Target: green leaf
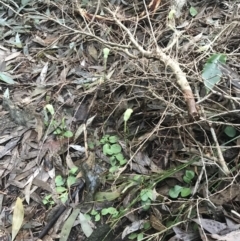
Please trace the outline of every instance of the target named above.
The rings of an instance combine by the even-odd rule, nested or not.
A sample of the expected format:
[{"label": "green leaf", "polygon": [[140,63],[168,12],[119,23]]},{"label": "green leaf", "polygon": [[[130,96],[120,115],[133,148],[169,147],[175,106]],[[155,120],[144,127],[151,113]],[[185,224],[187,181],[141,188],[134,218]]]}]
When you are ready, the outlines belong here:
[{"label": "green leaf", "polygon": [[128,160],[124,159],[120,161],[119,162],[121,166],[126,164],[128,162],[126,161]]},{"label": "green leaf", "polygon": [[202,74],[202,78],[203,78],[205,86],[208,94],[209,90],[212,90],[216,83],[217,84],[221,79],[222,73],[220,69],[218,68],[217,64],[218,62],[225,63],[226,61],[226,55],[220,54],[213,54],[207,61],[207,62],[204,66],[204,68]]},{"label": "green leaf", "polygon": [[146,200],[151,199],[152,201],[153,197],[153,191],[150,189],[142,189],[140,195],[142,201],[148,201]]},{"label": "green leaf", "polygon": [[139,234],[135,233],[131,233],[128,237],[128,239],[132,240],[137,238],[137,235]]},{"label": "green leaf", "polygon": [[60,187],[56,187],[56,192],[59,194],[64,193],[67,189],[65,187],[59,186]]},{"label": "green leaf", "polygon": [[96,215],[99,213],[94,209],[92,209],[92,212],[91,210],[90,214],[95,216]]},{"label": "green leaf", "polygon": [[72,175],[76,174],[77,170],[78,172],[78,167],[74,166],[76,167],[71,168],[69,172],[69,174],[73,174]]},{"label": "green leaf", "polygon": [[194,178],[195,174],[194,172],[190,170],[186,170],[185,173],[184,178],[183,176],[184,183],[185,181],[188,185],[190,183],[193,178]]},{"label": "green leaf", "polygon": [[169,196],[172,198],[177,198],[179,195],[183,187],[179,186],[180,185],[175,185],[174,187],[169,190]]},{"label": "green leaf", "polygon": [[137,241],[139,241],[143,240],[143,233],[139,233],[137,236]]},{"label": "green leaf", "polygon": [[122,153],[119,153],[116,155],[115,156],[118,161],[120,161],[124,160],[124,157]]},{"label": "green leaf", "polygon": [[111,144],[111,149],[113,153],[113,154],[117,154],[121,152],[122,149],[120,145],[118,144],[113,144],[112,146]]},{"label": "green leaf", "polygon": [[110,136],[108,139],[111,144],[112,144],[116,143],[119,139],[117,136]]},{"label": "green leaf", "polygon": [[48,204],[49,200],[43,199],[42,201],[44,205]]},{"label": "green leaf", "polygon": [[132,109],[128,108],[124,113],[124,119],[123,117],[125,123],[126,122],[129,120],[129,119],[133,111]]},{"label": "green leaf", "polygon": [[142,201],[147,201],[149,199],[148,190],[149,189],[142,189],[140,193],[140,197]]},{"label": "green leaf", "polygon": [[112,214],[117,214],[115,213],[119,214],[118,213],[117,209],[113,207],[109,207],[108,209],[108,213],[114,215]]},{"label": "green leaf", "polygon": [[186,170],[185,172],[185,176],[189,178],[191,181],[195,176],[195,175],[194,171],[190,170]]},{"label": "green leaf", "polygon": [[67,202],[68,198],[68,193],[66,192],[64,193],[60,196],[61,201],[63,204]]},{"label": "green leaf", "polygon": [[150,228],[151,227],[151,223],[148,221],[144,223],[144,229],[146,230]]},{"label": "green leaf", "polygon": [[103,145],[103,154],[106,155],[112,155],[113,153],[111,149],[111,148],[110,144],[107,143]]},{"label": "green leaf", "polygon": [[114,157],[116,156],[111,156],[110,161],[111,166],[116,166],[117,162],[116,158]]},{"label": "green leaf", "polygon": [[55,112],[53,106],[51,104],[47,104],[44,108],[45,109],[47,109],[51,115],[54,115]]},{"label": "green leaf", "polygon": [[99,212],[95,217],[95,221],[97,222],[100,221],[101,216],[100,216]]},{"label": "green leaf", "polygon": [[150,208],[151,204],[151,200],[149,199],[145,201],[140,202],[142,203],[142,207],[144,210],[148,210]]},{"label": "green leaf", "polygon": [[62,132],[62,130],[58,128],[53,132],[55,135],[60,135]]},{"label": "green leaf", "polygon": [[75,177],[71,175],[69,177],[68,175],[67,182],[67,186],[70,187],[72,186],[70,185],[72,185],[77,182],[75,181],[77,180],[76,177]]},{"label": "green leaf", "polygon": [[48,194],[50,195],[46,195],[44,198],[44,200],[50,201],[49,200],[52,196],[52,194]]},{"label": "green leaf", "polygon": [[9,84],[15,84],[15,82],[10,76],[5,74],[6,73],[0,72],[0,80],[1,80],[6,83]]},{"label": "green leaf", "polygon": [[62,176],[59,175],[55,177],[55,182],[56,186],[60,186],[64,185],[64,178],[63,180]]},{"label": "green leaf", "polygon": [[103,208],[101,211],[102,216],[103,215],[107,215],[109,212],[108,213],[108,208]]},{"label": "green leaf", "polygon": [[118,171],[119,169],[119,167],[117,166],[112,166],[109,170],[110,173],[114,173]]},{"label": "green leaf", "polygon": [[199,13],[197,11],[194,7],[190,7],[189,11],[192,17],[193,16],[194,17],[195,16]]},{"label": "green leaf", "polygon": [[108,137],[109,139],[110,135],[105,135],[101,138],[100,143],[103,144],[104,144],[108,142]]},{"label": "green leaf", "polygon": [[66,138],[71,138],[73,135],[74,134],[70,131],[65,131],[67,132],[64,132],[63,136],[68,137]]},{"label": "green leaf", "polygon": [[226,126],[224,130],[225,134],[230,137],[235,137],[236,135],[236,129],[232,126]]},{"label": "green leaf", "polygon": [[183,187],[181,190],[181,197],[186,197],[190,195],[191,193],[191,189],[189,188]]},{"label": "green leaf", "polygon": [[191,178],[190,180],[187,176],[184,176],[183,179],[185,183],[189,184],[191,182]]}]

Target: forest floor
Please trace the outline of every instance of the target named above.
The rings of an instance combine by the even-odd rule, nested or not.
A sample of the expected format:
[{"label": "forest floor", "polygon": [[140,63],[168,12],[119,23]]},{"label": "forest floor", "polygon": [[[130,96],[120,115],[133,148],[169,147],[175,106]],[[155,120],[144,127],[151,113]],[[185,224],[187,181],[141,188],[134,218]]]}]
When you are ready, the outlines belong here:
[{"label": "forest floor", "polygon": [[84,240],[89,241],[106,240],[148,240],[177,241],[237,240],[240,232],[239,152],[240,148],[240,66],[239,62],[240,48],[240,1],[204,1],[192,0],[172,1],[160,0],[144,1],[44,0],[0,0],[0,185],[0,240]]}]

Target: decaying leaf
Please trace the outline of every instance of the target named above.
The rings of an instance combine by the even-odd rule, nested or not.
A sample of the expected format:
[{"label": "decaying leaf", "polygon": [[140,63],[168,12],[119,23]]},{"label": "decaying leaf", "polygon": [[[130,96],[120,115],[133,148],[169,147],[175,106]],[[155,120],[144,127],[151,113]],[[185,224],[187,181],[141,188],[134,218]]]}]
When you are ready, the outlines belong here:
[{"label": "decaying leaf", "polygon": [[22,225],[24,217],[24,209],[23,205],[22,200],[18,197],[15,204],[13,213],[12,228],[12,241],[14,240]]}]

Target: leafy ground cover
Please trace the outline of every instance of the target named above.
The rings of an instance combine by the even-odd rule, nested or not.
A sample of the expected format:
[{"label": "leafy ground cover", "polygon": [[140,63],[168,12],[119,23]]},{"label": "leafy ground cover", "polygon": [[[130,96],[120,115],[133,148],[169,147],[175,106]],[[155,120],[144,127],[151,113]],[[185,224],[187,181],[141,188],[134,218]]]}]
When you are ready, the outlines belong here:
[{"label": "leafy ground cover", "polygon": [[240,115],[239,98],[240,81],[239,72],[239,11],[240,1],[167,1],[163,0],[145,1],[85,1],[45,0],[41,1],[17,0],[0,0],[0,171],[1,181],[0,204],[1,215],[0,224],[0,240],[84,240],[88,241],[103,240],[188,240],[237,240],[240,232],[239,225],[239,120]]}]

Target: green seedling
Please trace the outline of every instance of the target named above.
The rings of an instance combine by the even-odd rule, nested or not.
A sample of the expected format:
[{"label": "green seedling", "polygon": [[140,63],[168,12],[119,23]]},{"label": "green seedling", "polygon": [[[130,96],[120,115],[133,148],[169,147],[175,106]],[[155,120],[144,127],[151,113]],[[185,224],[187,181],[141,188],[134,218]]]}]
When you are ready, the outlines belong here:
[{"label": "green seedling", "polygon": [[195,176],[195,173],[194,172],[190,170],[186,170],[185,173],[185,175],[183,177],[184,182],[188,184],[190,184],[192,180]]},{"label": "green seedling", "polygon": [[48,194],[50,195],[45,196],[42,201],[44,205],[50,205],[51,206],[55,204],[55,203],[52,198],[52,194]]},{"label": "green seedling", "polygon": [[[59,126],[58,122],[55,120],[54,119],[55,111],[53,106],[51,104],[47,104],[44,108],[44,122],[46,126],[49,126],[54,128],[54,132],[53,132],[56,136],[65,137],[69,138],[73,136],[73,133],[69,130],[67,130],[67,127],[65,122],[65,118],[63,118]],[[47,112],[51,114],[52,117],[50,121],[49,120]]]},{"label": "green seedling", "polygon": [[[189,196],[191,193],[191,188],[189,187],[184,187],[177,185],[174,186],[174,187],[169,190],[169,196],[172,198],[178,198],[179,195],[184,198]],[[185,175],[183,177],[184,182],[187,184],[191,184],[192,180],[195,176],[195,174],[194,172],[190,170],[186,170],[185,173]]]},{"label": "green seedling", "polygon": [[69,138],[73,136],[73,133],[71,131],[67,130],[66,124],[65,122],[65,118],[63,118],[61,123],[60,126],[56,127],[55,131],[53,132],[54,134],[62,137],[66,137]]},{"label": "green seedling", "polygon": [[104,135],[100,141],[100,142],[103,146],[103,154],[109,156],[111,166],[112,166],[109,171],[112,172],[112,173],[117,171],[119,167],[125,165],[127,162],[122,152],[122,147],[117,143],[119,138],[117,136],[113,135]]},{"label": "green seedling", "polygon": [[133,111],[132,109],[128,108],[124,113],[124,118],[123,116],[124,122],[124,131],[126,134],[127,130],[127,122],[131,116],[131,115]]},{"label": "green seedling", "polygon": [[151,201],[155,200],[154,199],[154,194],[152,189],[144,188],[146,189],[142,189],[140,193],[141,203],[144,210],[148,210],[149,209],[151,205]]},{"label": "green seedling", "polygon": [[69,171],[69,175],[68,175],[67,179],[65,179],[60,175],[56,176],[55,179],[56,191],[59,195],[59,199],[60,198],[62,203],[65,204],[68,199],[68,191],[72,184],[73,186],[74,182],[75,184],[77,180],[76,176],[78,168],[76,166]]},{"label": "green seedling", "polygon": [[111,215],[114,219],[115,218],[117,217],[119,213],[116,208],[112,207],[107,207],[109,208],[104,208],[100,211],[102,212],[99,212],[94,209],[89,213],[91,214],[89,215],[94,216],[94,220],[97,222],[100,221],[101,217],[101,215],[103,216],[107,215]]}]

